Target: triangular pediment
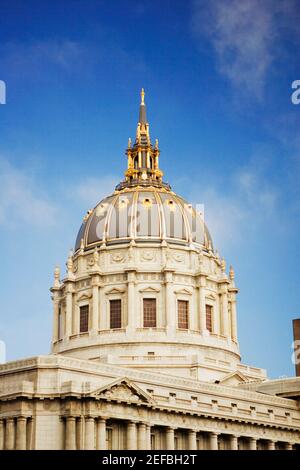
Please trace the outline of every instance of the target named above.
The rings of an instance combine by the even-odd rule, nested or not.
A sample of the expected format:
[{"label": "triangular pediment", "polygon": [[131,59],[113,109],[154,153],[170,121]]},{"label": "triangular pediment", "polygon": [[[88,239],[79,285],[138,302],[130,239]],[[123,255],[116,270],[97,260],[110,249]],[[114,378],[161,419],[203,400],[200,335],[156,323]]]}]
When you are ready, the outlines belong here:
[{"label": "triangular pediment", "polygon": [[98,399],[102,399],[116,401],[121,401],[129,403],[146,404],[152,404],[154,401],[150,395],[142,390],[135,384],[125,377],[124,377],[102,387],[88,394],[88,396],[93,397]]},{"label": "triangular pediment", "polygon": [[143,288],[138,291],[141,292],[145,292],[156,293],[160,291],[159,289],[151,286],[149,286],[144,288]]},{"label": "triangular pediment", "polygon": [[216,299],[216,296],[212,294],[210,294],[206,296],[207,299],[214,300]]},{"label": "triangular pediment", "polygon": [[85,294],[87,293],[83,294],[79,297],[77,298],[77,302],[79,302],[88,300],[93,296],[90,294]]},{"label": "triangular pediment", "polygon": [[125,292],[125,290],[123,289],[117,288],[113,288],[105,293],[108,295],[111,294],[121,294]]},{"label": "triangular pediment", "polygon": [[176,294],[185,295],[192,295],[192,292],[189,290],[185,288],[178,290],[175,291]]},{"label": "triangular pediment", "polygon": [[246,376],[245,376],[240,372],[236,371],[227,375],[217,382],[223,385],[234,386],[235,386],[249,381]]}]

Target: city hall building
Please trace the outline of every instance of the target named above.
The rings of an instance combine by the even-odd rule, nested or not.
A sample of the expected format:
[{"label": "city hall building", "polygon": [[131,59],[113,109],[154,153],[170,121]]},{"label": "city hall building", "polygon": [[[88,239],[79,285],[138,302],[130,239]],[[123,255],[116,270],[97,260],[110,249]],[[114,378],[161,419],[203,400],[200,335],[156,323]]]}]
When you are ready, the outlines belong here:
[{"label": "city hall building", "polygon": [[0,449],[114,449],[253,450],[296,449],[300,447],[300,377],[268,380],[265,370],[241,363],[237,329],[237,289],[233,267],[227,269],[225,261],[219,257],[201,213],[177,194],[163,180],[163,173],[160,168],[158,141],[151,143],[142,89],[136,139],[128,142],[125,178],[112,193],[86,213],[77,237],[74,251],[68,256],[66,274],[62,278],[59,267],[55,269],[53,286],[51,290],[53,305],[53,334],[51,354],[13,361],[0,366]]}]

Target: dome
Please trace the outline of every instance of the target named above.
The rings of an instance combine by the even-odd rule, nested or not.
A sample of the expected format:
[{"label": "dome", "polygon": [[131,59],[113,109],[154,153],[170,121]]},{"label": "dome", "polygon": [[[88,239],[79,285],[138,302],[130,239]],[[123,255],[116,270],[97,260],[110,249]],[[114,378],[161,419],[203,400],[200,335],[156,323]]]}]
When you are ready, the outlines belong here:
[{"label": "dome", "polygon": [[204,223],[202,215],[190,204],[172,191],[164,187],[140,186],[134,186],[115,192],[98,203],[94,209],[88,212],[80,229],[76,240],[75,251],[81,248],[88,249],[104,243],[109,245],[129,242],[133,239],[137,242],[161,242],[165,239],[168,243],[179,244],[188,244],[193,243],[208,249],[212,244],[210,235]]},{"label": "dome", "polygon": [[54,323],[53,352],[104,363],[157,371],[188,377],[200,377],[206,381],[220,380],[223,376],[235,370],[240,360],[237,338],[236,303],[236,290],[233,269],[226,275],[226,264],[213,249],[211,238],[200,211],[174,192],[168,183],[163,181],[163,172],[159,166],[159,149],[157,139],[152,146],[146,115],[144,94],[142,90],[139,119],[134,143],[129,139],[126,151],[127,163],[123,179],[107,197],[86,213],[77,237],[74,253],[70,252],[66,264],[66,276],[61,282],[59,268],[55,272],[54,285],[52,289],[55,314]]},{"label": "dome", "polygon": [[144,99],[144,90],[142,90],[139,118],[134,146],[129,138],[126,151],[127,159],[127,169],[125,173],[125,180],[120,182],[115,188],[115,192],[98,203],[95,208],[86,214],[76,240],[75,251],[82,249],[88,249],[104,243],[110,245],[124,243],[129,243],[133,240],[140,242],[164,242],[188,245],[193,243],[207,250],[212,249],[212,243],[210,235],[204,223],[202,214],[182,198],[174,193],[168,183],[163,182],[163,173],[159,166],[159,155],[158,140],[152,145],[149,132],[149,125],[146,118],[146,109]]}]

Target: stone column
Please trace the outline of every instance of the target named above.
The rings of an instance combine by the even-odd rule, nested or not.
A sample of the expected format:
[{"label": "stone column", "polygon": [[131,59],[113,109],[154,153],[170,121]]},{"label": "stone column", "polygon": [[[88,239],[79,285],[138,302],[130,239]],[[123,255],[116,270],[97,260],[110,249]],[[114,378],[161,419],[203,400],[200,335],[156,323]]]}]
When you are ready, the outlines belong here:
[{"label": "stone column", "polygon": [[102,418],[99,418],[97,421],[97,439],[96,446],[97,450],[106,450],[106,420]]},{"label": "stone column", "polygon": [[72,313],[72,334],[79,334],[80,332],[80,308],[77,306],[75,306]]},{"label": "stone column", "polygon": [[137,450],[137,430],[136,423],[131,421],[127,423],[127,450]]},{"label": "stone column", "polygon": [[138,449],[141,450],[147,450],[147,433],[146,424],[144,423],[140,423],[138,426]]},{"label": "stone column", "polygon": [[135,295],[135,270],[134,270],[126,272],[128,276],[127,297],[128,295],[127,304],[127,332],[132,332],[135,328]]},{"label": "stone column", "polygon": [[73,296],[70,285],[67,285],[66,304],[65,326],[65,337],[68,338],[72,333],[72,320],[73,300]]},{"label": "stone column", "polygon": [[0,450],[3,450],[4,448],[4,423],[3,419],[0,419]]},{"label": "stone column", "polygon": [[195,331],[197,330],[197,322],[195,310],[195,300],[194,302],[195,296],[195,290],[193,286],[192,289],[192,294],[190,297],[191,300],[189,301],[188,314],[188,329],[194,332]]},{"label": "stone column", "polygon": [[269,440],[268,443],[268,450],[275,450],[275,441],[271,440]]},{"label": "stone column", "polygon": [[104,298],[103,285],[101,285],[100,284],[98,293],[99,297],[99,330],[104,330],[109,329],[108,321],[107,316],[106,307],[106,303]]},{"label": "stone column", "polygon": [[26,430],[27,418],[22,416],[21,416],[17,418],[16,438],[16,449],[19,450],[26,450],[26,445],[27,439]]},{"label": "stone column", "polygon": [[174,310],[174,304],[173,279],[173,271],[165,271],[165,306],[166,318],[167,334],[173,336],[174,336],[177,327],[176,308]]},{"label": "stone column", "polygon": [[201,276],[200,279],[199,293],[200,313],[200,330],[202,334],[207,334],[208,332],[207,328],[206,327],[206,307],[205,292],[206,280],[205,276]]},{"label": "stone column", "polygon": [[27,420],[27,442],[26,446],[27,450],[33,450],[34,446],[33,437],[34,419],[33,417],[29,417]]},{"label": "stone column", "polygon": [[76,450],[76,418],[72,416],[68,416],[67,418],[66,416],[66,434],[65,449],[68,450]]},{"label": "stone column", "polygon": [[188,433],[188,449],[191,450],[197,450],[197,442],[196,437],[197,435],[195,430],[189,430]]},{"label": "stone column", "polygon": [[151,450],[151,427],[150,425],[146,425],[146,445],[145,450]]},{"label": "stone column", "polygon": [[238,450],[238,437],[234,435],[231,435],[230,438],[230,450]]},{"label": "stone column", "polygon": [[81,415],[76,421],[76,448],[79,450],[83,450],[84,448],[84,419]]},{"label": "stone column", "polygon": [[212,333],[216,335],[220,335],[221,333],[221,297],[218,296],[218,298],[215,304],[212,309]]},{"label": "stone column", "polygon": [[249,441],[249,450],[257,450],[257,440],[254,438],[250,438]]},{"label": "stone column", "polygon": [[93,277],[92,297],[92,307],[91,322],[90,327],[92,331],[97,332],[99,327],[98,323],[99,319],[99,293],[98,280],[98,276]]},{"label": "stone column", "polygon": [[53,306],[53,333],[52,340],[54,344],[59,338],[58,339],[59,320],[59,302],[56,298],[55,294],[54,293]]},{"label": "stone column", "polygon": [[218,450],[218,433],[212,432],[209,434],[210,446],[210,450]]},{"label": "stone column", "polygon": [[235,342],[237,342],[237,320],[236,305],[236,301],[235,299],[231,301],[231,332],[232,340]]},{"label": "stone column", "polygon": [[14,448],[14,437],[15,432],[14,423],[14,418],[7,418],[6,420],[5,439],[5,449],[8,450],[13,450]]},{"label": "stone column", "polygon": [[224,289],[222,293],[222,334],[227,337],[229,336],[229,331],[228,304],[228,296],[227,289]]},{"label": "stone column", "polygon": [[95,448],[95,422],[93,417],[89,416],[85,418],[85,450],[94,450]]},{"label": "stone column", "polygon": [[167,450],[174,450],[175,448],[174,430],[174,428],[168,427],[166,430],[166,446]]},{"label": "stone column", "polygon": [[287,441],[285,448],[285,450],[293,450],[293,444],[288,442]]}]

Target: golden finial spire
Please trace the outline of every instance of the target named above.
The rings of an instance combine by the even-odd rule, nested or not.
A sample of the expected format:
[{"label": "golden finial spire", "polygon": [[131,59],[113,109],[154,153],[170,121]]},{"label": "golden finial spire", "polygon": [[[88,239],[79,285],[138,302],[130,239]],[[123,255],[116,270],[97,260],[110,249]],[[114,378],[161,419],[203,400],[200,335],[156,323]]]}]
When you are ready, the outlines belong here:
[{"label": "golden finial spire", "polygon": [[149,126],[146,115],[145,92],[143,87],[140,92],[141,98],[139,108],[139,117],[138,121],[135,141],[133,142],[129,139],[126,151],[127,159],[127,169],[125,172],[125,181],[121,182],[116,188],[118,189],[132,186],[141,185],[145,186],[150,185],[162,186],[169,189],[169,185],[162,182],[163,173],[159,167],[159,156],[160,152],[158,146],[158,141],[157,139],[154,146],[152,146],[149,133]]}]

